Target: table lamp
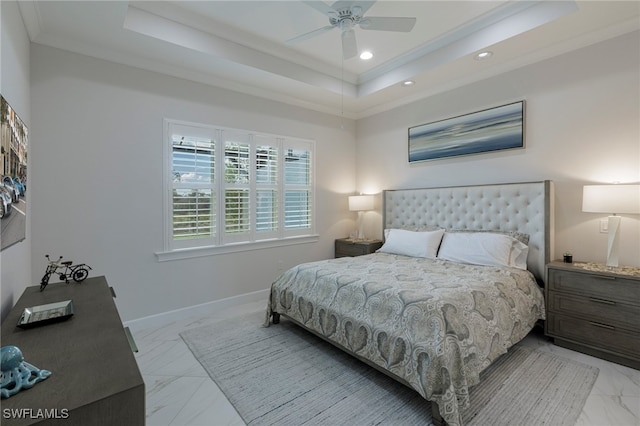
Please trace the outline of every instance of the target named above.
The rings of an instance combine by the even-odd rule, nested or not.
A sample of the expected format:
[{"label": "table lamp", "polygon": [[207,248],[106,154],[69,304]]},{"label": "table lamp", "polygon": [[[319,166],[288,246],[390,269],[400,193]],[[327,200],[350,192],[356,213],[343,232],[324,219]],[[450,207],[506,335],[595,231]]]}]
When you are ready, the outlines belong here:
[{"label": "table lamp", "polygon": [[608,218],[608,233],[607,266],[612,267],[618,267],[618,253],[620,234],[620,226],[621,218],[615,214],[640,214],[640,185],[634,184],[614,184],[612,185],[585,185],[583,188],[583,198],[582,211],[592,213],[607,213],[611,214]]},{"label": "table lamp", "polygon": [[374,197],[371,195],[360,195],[356,196],[349,196],[349,211],[358,211],[358,230],[357,239],[361,240],[365,239],[364,235],[363,224],[363,216],[365,211],[373,210],[374,206]]}]

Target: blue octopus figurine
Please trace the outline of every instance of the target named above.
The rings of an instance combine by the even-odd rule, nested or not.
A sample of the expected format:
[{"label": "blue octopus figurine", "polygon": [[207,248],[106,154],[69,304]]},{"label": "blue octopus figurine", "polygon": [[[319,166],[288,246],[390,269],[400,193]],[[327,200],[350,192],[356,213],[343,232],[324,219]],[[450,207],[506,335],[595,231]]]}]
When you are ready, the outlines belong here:
[{"label": "blue octopus figurine", "polygon": [[41,370],[25,361],[21,350],[15,346],[5,346],[0,349],[1,363],[0,392],[1,398],[8,398],[23,389],[29,389],[35,384],[45,379],[51,375],[51,372],[47,370]]}]

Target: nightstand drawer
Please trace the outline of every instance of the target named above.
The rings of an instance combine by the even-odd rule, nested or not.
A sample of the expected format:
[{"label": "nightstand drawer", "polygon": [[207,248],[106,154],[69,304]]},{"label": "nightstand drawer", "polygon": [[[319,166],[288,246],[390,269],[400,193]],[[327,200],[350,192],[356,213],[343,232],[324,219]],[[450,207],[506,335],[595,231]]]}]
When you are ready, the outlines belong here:
[{"label": "nightstand drawer", "polygon": [[344,243],[345,244],[340,244],[336,246],[336,257],[343,256],[341,257],[348,256],[358,256],[368,254],[367,247],[363,245],[360,245]]},{"label": "nightstand drawer", "polygon": [[335,257],[354,257],[373,253],[382,246],[382,241],[378,240],[360,240],[338,239],[335,242]]},{"label": "nightstand drawer", "polygon": [[566,292],[597,297],[605,300],[628,301],[640,301],[640,283],[636,280],[590,273],[585,273],[555,269],[550,269],[548,279],[549,290]]},{"label": "nightstand drawer", "polygon": [[627,330],[593,320],[584,320],[573,317],[556,314],[547,320],[548,334],[558,338],[576,341],[588,345],[606,350],[610,348],[617,353],[633,358],[637,358],[640,351],[640,333]]},{"label": "nightstand drawer", "polygon": [[592,297],[583,297],[578,295],[558,293],[550,290],[548,298],[548,310],[562,314],[580,316],[590,320],[633,329],[640,329],[640,307],[618,302],[612,301],[608,299]]}]

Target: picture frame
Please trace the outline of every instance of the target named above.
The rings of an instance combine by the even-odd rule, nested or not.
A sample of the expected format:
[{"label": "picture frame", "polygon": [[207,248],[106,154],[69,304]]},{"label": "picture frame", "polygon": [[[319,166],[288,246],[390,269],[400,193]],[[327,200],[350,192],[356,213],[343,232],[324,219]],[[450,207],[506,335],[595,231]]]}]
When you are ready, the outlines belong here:
[{"label": "picture frame", "polygon": [[5,249],[25,239],[26,229],[27,203],[26,199],[27,181],[28,140],[29,136],[28,128],[4,97],[0,94],[0,191],[4,194],[0,194],[2,206],[0,206],[0,251]]},{"label": "picture frame", "polygon": [[503,150],[524,148],[525,100],[516,102],[412,127],[408,128],[408,159],[410,163]]}]

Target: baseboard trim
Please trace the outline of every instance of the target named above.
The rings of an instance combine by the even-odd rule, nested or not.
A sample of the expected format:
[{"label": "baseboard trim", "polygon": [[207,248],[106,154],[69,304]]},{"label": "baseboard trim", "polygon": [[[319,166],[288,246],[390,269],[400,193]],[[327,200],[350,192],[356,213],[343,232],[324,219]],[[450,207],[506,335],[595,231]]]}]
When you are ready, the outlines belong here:
[{"label": "baseboard trim", "polygon": [[230,297],[170,311],[124,322],[124,326],[129,327],[131,331],[137,331],[150,328],[162,327],[175,321],[193,318],[213,313],[225,309],[247,303],[257,302],[262,300],[265,301],[265,310],[268,295],[270,289],[266,289]]}]

